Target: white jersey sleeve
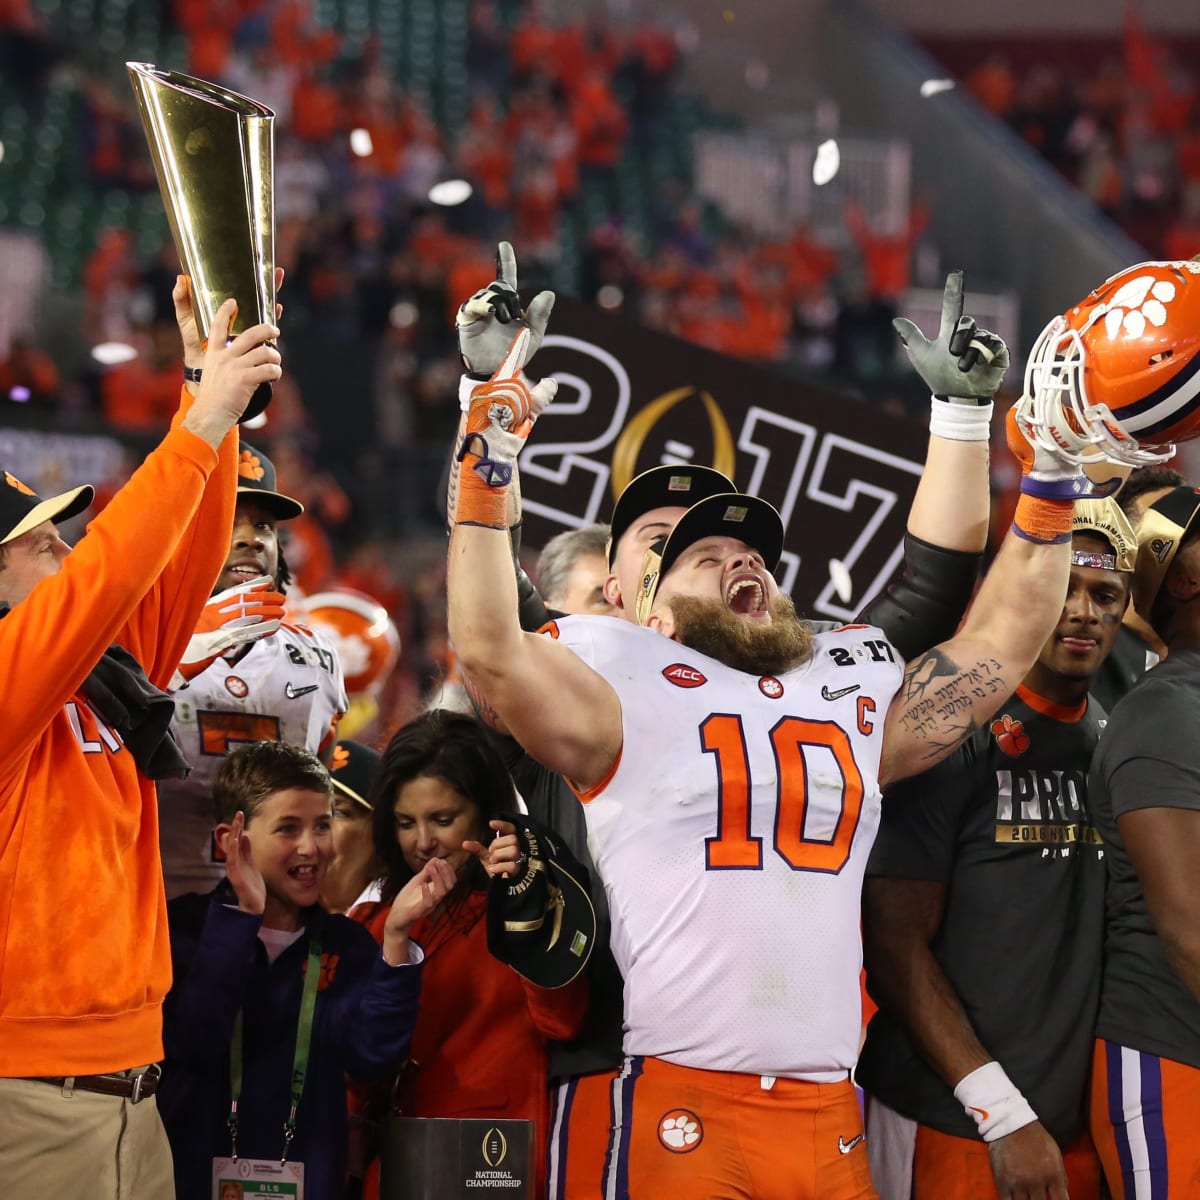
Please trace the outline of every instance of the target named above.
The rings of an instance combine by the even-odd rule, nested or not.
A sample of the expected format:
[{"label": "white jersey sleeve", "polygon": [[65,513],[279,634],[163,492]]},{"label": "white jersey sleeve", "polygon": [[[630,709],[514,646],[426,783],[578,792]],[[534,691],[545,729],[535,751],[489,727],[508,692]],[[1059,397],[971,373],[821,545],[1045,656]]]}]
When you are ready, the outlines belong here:
[{"label": "white jersey sleeve", "polygon": [[623,746],[610,778],[583,799],[592,853],[612,912],[613,951],[625,978],[626,1051],[700,1068],[819,1080],[841,1079],[856,1061],[860,1028],[860,895],[866,861],[878,828],[880,799],[878,775],[884,717],[902,678],[903,662],[880,630],[865,626],[843,627],[817,635],[807,664],[776,677],[739,672],[656,633],[612,618],[571,617],[558,622],[552,632],[613,685],[622,706]]},{"label": "white jersey sleeve", "polygon": [[172,729],[192,770],[186,779],[159,782],[160,839],[168,899],[184,892],[211,889],[224,875],[224,865],[215,859],[211,835],[214,824],[211,788],[226,754],[240,744],[262,740],[287,742],[317,753],[348,706],[342,671],[332,644],[325,635],[302,626],[285,624],[275,633],[250,644],[242,653],[220,658],[175,693],[176,709]]}]

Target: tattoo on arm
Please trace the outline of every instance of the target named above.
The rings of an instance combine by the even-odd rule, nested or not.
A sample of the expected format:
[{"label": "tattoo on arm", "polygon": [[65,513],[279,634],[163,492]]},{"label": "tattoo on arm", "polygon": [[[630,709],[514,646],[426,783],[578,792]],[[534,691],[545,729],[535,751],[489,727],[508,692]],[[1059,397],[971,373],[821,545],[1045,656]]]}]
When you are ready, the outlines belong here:
[{"label": "tattoo on arm", "polygon": [[504,723],[497,712],[484,697],[472,679],[464,674],[463,679],[464,689],[479,719],[490,728],[502,732],[507,731]]},{"label": "tattoo on arm", "polygon": [[931,765],[953,751],[981,728],[974,715],[976,703],[1001,698],[1013,690],[1006,683],[999,660],[987,656],[965,666],[955,662],[939,648],[934,648],[913,662],[906,671],[902,687],[902,709],[899,720],[900,729],[911,738],[924,744],[924,759]]},{"label": "tattoo on arm", "polygon": [[461,432],[456,438],[452,452],[448,475],[446,499],[447,517],[447,533],[454,528],[461,466],[458,458],[465,435]]}]

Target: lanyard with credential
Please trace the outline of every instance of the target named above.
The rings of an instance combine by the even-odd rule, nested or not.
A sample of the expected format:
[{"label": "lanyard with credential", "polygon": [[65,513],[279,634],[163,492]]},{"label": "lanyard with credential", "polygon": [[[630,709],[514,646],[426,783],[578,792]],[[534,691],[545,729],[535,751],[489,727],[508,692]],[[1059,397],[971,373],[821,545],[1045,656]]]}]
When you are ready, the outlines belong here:
[{"label": "lanyard with credential", "polygon": [[[313,1019],[321,969],[321,940],[319,932],[314,932],[310,941],[298,1023],[293,1063],[289,1113],[284,1126],[284,1139],[281,1165],[286,1161],[289,1148],[295,1134],[296,1117],[305,1082]],[[242,1089],[243,1055],[243,1012],[239,1011],[234,1028],[230,1055],[231,1107],[227,1122],[232,1144],[231,1158],[237,1161],[238,1106]]]}]

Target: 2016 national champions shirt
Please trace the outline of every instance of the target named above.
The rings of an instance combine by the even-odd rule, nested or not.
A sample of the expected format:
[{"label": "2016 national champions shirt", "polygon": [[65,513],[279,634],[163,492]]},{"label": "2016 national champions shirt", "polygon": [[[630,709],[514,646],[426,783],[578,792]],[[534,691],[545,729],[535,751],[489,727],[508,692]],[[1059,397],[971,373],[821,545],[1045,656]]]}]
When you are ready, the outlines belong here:
[{"label": "2016 national champions shirt", "polygon": [[[1064,709],[1021,687],[988,725],[944,763],[887,791],[880,830],[867,875],[945,882],[945,913],[932,949],[980,1039],[1028,1099],[1044,1126],[1064,1145],[1085,1127],[1087,1082],[1100,981],[1105,881],[1104,849],[1088,815],[1087,772],[1104,717],[1097,704]],[[900,1113],[943,1132],[975,1139],[978,1133],[951,1090],[920,1057],[897,1021],[882,1010],[872,1021],[855,1077],[864,1089]]]},{"label": "2016 national champions shirt", "polygon": [[1128,812],[1153,807],[1200,810],[1200,650],[1175,650],[1117,704],[1095,760],[1090,779],[1093,813],[1107,850],[1110,881],[1107,910],[1104,976],[1096,1035],[1128,1047],[1200,1068],[1200,1004],[1169,964],[1147,909],[1143,888],[1121,838],[1117,819]]}]

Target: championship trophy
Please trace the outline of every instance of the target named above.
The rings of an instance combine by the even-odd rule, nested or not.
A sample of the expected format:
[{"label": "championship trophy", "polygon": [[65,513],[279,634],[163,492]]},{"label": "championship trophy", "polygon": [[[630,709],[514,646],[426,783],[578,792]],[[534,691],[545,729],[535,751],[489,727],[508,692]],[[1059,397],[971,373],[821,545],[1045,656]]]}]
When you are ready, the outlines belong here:
[{"label": "championship trophy", "polygon": [[[144,126],[179,259],[191,282],[191,297],[201,337],[206,339],[217,309],[230,296],[239,304],[230,336],[262,322],[276,322],[274,245],[273,136],[274,112],[257,101],[195,77],[145,63],[126,63]],[[246,421],[263,412],[271,397],[271,385],[263,382],[255,392],[241,420]]]}]

